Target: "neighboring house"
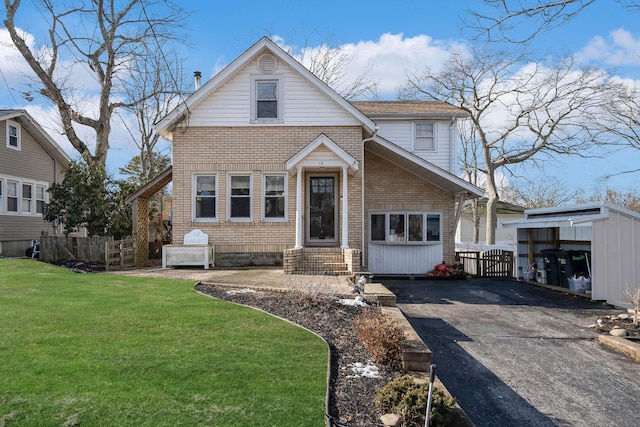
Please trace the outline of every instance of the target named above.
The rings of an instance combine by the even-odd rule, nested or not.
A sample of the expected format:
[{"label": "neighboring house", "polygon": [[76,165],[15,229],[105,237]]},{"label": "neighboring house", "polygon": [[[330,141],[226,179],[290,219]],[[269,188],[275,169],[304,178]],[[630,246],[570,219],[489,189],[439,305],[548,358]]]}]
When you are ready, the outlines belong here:
[{"label": "neighboring house", "polygon": [[483,194],[480,189],[455,176],[456,119],[467,116],[463,111],[443,102],[347,102],[269,39],[263,38],[200,88],[157,124],[157,131],[173,142],[173,201],[172,223],[174,243],[181,243],[184,235],[194,229],[201,229],[215,248],[216,266],[233,265],[283,264],[286,273],[315,272],[360,272],[360,266],[375,274],[423,274],[441,261],[453,262],[456,202]]},{"label": "neighboring house", "polygon": [[70,161],[69,157],[60,147],[25,110],[0,110],[0,256],[24,256],[27,248],[31,246],[33,240],[38,240],[42,232],[55,233],[54,227],[50,223],[43,220],[43,209],[48,200],[48,188],[53,183],[61,182]]},{"label": "neighboring house", "polygon": [[501,201],[498,202],[497,211],[497,224],[495,232],[495,245],[486,245],[486,208],[487,198],[482,198],[478,200],[479,222],[479,236],[478,243],[473,242],[474,221],[470,202],[465,203],[460,216],[458,226],[456,230],[456,248],[459,250],[480,250],[501,249],[515,252],[517,249],[517,232],[513,229],[507,229],[502,226],[503,222],[516,220],[524,217],[524,207]]}]

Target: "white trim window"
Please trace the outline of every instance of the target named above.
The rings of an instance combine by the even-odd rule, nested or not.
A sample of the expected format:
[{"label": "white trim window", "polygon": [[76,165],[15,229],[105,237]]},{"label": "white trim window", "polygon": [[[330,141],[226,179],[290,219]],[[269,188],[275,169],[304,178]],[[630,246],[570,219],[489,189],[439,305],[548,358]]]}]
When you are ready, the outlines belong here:
[{"label": "white trim window", "polygon": [[17,181],[7,180],[7,207],[6,212],[17,213],[19,212],[18,207],[19,209],[18,200],[18,192],[19,184]]},{"label": "white trim window", "polygon": [[251,119],[252,123],[283,123],[282,86],[283,80],[281,76],[266,75],[264,76],[251,76]]},{"label": "white trim window", "polygon": [[194,175],[193,180],[193,221],[217,221],[218,204],[217,203],[217,174],[209,174],[207,175]]},{"label": "white trim window", "polygon": [[263,206],[263,221],[271,222],[282,221],[286,221],[287,191],[287,176],[284,172],[280,174],[267,174],[263,175],[263,192],[262,196]]},{"label": "white trim window", "polygon": [[436,146],[435,141],[436,130],[436,126],[435,122],[415,122],[414,125],[414,151],[431,151],[435,150]]},{"label": "white trim window", "polygon": [[33,201],[33,184],[29,183],[22,183],[22,189],[21,198],[22,202],[21,211],[23,213],[33,213],[34,206]]},{"label": "white trim window", "polygon": [[6,143],[7,147],[13,149],[17,150],[21,150],[21,128],[19,123],[13,121],[7,120],[6,123]]},{"label": "white trim window", "polygon": [[36,201],[36,214],[38,214],[42,215],[44,212],[44,207],[46,203],[46,198],[47,194],[46,187],[43,185],[38,185],[37,183],[35,187],[36,189],[35,197]]},{"label": "white trim window", "polygon": [[4,181],[1,177],[0,180],[0,213],[4,212],[5,209],[4,204],[4,195],[3,191]]},{"label": "white trim window", "polygon": [[228,199],[229,213],[228,217],[230,221],[247,221],[251,220],[252,214],[251,210],[252,202],[252,178],[250,174],[234,174],[229,175],[228,184]]},{"label": "white trim window", "polygon": [[402,212],[392,211],[379,211],[370,213],[370,242],[375,243],[414,244],[419,244],[442,243],[442,234],[441,230],[442,222],[440,213],[425,212],[417,211]]}]

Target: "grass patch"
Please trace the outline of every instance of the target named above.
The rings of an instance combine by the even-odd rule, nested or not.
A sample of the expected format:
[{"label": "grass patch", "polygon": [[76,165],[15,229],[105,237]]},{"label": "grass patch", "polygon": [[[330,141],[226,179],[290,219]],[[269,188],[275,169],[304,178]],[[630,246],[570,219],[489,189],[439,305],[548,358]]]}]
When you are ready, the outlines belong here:
[{"label": "grass patch", "polygon": [[323,342],[313,334],[260,312],[202,296],[193,292],[193,282],[99,274],[80,274],[37,261],[0,259],[0,426],[220,426],[323,426],[324,402],[326,383],[327,351]]}]

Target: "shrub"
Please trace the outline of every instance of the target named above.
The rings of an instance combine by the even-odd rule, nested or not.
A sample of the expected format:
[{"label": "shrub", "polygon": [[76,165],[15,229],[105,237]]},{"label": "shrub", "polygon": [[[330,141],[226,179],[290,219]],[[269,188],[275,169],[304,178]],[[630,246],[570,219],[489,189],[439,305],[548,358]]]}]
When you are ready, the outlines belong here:
[{"label": "shrub", "polygon": [[[417,383],[412,376],[403,374],[376,391],[375,404],[384,413],[394,413],[401,417],[404,425],[408,427],[415,426],[424,426],[428,398],[429,382]],[[452,408],[456,403],[455,399],[445,394],[441,389],[434,386],[430,416],[430,426],[446,426],[452,419],[453,415]]]},{"label": "shrub", "polygon": [[405,338],[403,329],[399,326],[397,322],[377,309],[364,309],[353,322],[353,326],[357,337],[371,354],[374,362],[395,367],[401,367],[402,363],[402,351]]}]

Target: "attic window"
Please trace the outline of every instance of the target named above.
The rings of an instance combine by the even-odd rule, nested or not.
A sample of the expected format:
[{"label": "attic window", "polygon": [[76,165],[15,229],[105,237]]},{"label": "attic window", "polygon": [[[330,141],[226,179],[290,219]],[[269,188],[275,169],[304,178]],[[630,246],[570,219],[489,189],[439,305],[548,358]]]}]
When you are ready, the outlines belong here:
[{"label": "attic window", "polygon": [[252,123],[282,123],[282,113],[283,109],[282,102],[282,90],[283,80],[282,76],[269,75],[271,76],[252,76],[251,101],[251,119]]},{"label": "attic window", "polygon": [[20,126],[18,123],[11,121],[6,121],[7,136],[6,134],[7,147],[13,149],[20,150],[21,146],[21,132]]},{"label": "attic window", "polygon": [[270,74],[274,72],[277,68],[277,62],[275,57],[269,53],[265,53],[259,57],[257,63],[257,67],[259,71],[266,74]]}]

